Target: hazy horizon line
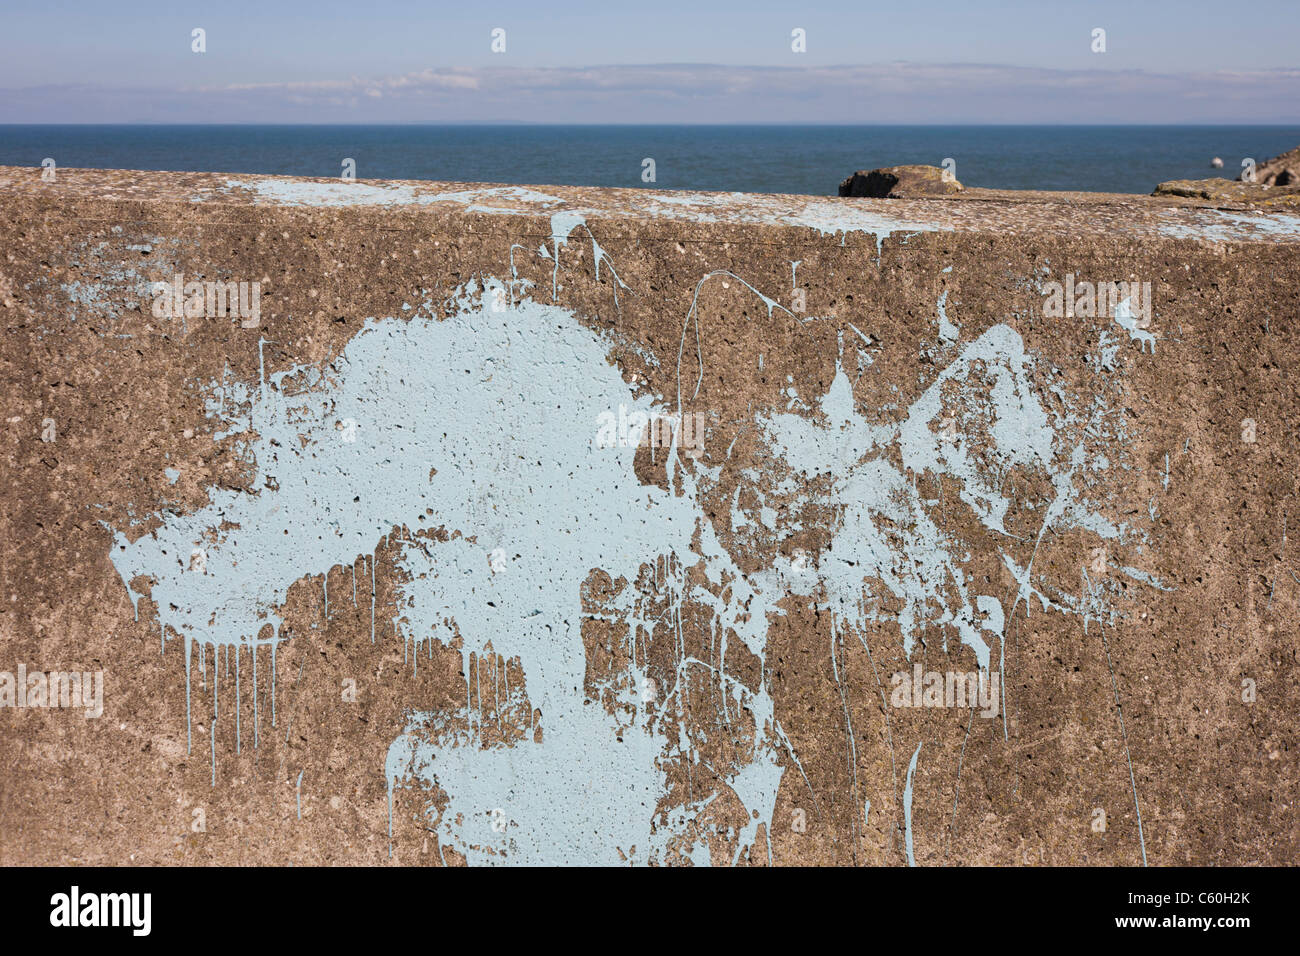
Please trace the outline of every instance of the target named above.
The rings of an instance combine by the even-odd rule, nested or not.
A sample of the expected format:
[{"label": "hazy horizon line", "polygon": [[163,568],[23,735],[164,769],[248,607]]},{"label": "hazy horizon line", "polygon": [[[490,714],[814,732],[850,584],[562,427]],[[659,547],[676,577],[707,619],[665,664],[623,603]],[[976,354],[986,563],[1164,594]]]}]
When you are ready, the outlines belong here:
[{"label": "hazy horizon line", "polygon": [[0,123],[0,129],[24,127],[105,127],[150,126],[175,128],[198,127],[359,127],[385,128],[416,127],[469,128],[498,126],[552,128],[666,127],[787,128],[811,127],[856,129],[861,128],[993,128],[1016,127],[1049,128],[1101,128],[1124,127],[1165,128],[1300,128],[1300,122],[1123,122],[1101,123],[980,122],[850,123],[818,122],[715,122],[693,121],[667,122],[594,122],[586,123],[500,119],[477,121],[427,121],[421,120],[377,122],[344,121],[328,122],[175,122],[146,120],[106,122],[56,122]]}]

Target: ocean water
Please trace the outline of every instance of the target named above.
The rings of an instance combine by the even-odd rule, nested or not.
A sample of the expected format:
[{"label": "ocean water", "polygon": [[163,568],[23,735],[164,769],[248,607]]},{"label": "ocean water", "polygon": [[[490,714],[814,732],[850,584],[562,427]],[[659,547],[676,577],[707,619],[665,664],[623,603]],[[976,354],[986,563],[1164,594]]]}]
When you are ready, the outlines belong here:
[{"label": "ocean water", "polygon": [[[553,184],[835,195],[839,182],[855,170],[910,163],[940,164],[953,158],[958,179],[968,186],[1021,189],[1080,190],[1147,194],[1162,180],[1217,176],[1236,179],[1245,156],[1260,161],[1300,145],[1300,126],[611,126],[264,125],[0,125],[0,165],[38,166],[50,156],[58,166],[328,176],[340,175],[344,158],[354,158],[358,178],[474,181],[519,184]],[[642,181],[646,158],[654,160],[655,182]],[[1225,160],[1222,171],[1209,166],[1214,155]]]}]

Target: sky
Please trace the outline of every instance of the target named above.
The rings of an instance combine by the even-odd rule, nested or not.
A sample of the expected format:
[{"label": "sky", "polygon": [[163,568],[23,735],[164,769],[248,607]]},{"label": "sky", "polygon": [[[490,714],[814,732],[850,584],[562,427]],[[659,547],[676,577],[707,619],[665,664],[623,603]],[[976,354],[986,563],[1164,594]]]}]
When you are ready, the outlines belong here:
[{"label": "sky", "polygon": [[[733,0],[407,2],[403,0],[275,0],[67,2],[11,4],[0,37],[0,123],[403,123],[416,122],[647,123],[1296,123],[1300,115],[1300,0],[1256,0],[1248,5],[1198,0],[1044,0],[876,2]],[[204,51],[194,52],[193,30],[203,29]],[[1095,30],[1104,30],[1104,52],[1096,51]]]}]

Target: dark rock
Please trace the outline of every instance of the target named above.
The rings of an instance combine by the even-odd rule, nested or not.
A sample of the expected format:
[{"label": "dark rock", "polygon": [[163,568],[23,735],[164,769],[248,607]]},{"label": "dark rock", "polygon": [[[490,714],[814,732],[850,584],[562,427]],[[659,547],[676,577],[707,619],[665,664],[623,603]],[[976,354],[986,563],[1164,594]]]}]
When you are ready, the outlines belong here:
[{"label": "dark rock", "polygon": [[904,198],[942,196],[955,194],[965,188],[955,179],[945,178],[947,172],[939,167],[924,165],[904,165],[856,172],[840,184],[839,195],[843,197]]}]

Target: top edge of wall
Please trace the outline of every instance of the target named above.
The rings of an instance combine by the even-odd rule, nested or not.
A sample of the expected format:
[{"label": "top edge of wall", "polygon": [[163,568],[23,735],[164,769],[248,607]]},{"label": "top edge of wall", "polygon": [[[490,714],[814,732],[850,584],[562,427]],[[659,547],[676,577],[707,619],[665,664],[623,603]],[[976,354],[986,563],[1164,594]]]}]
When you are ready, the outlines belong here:
[{"label": "top edge of wall", "polygon": [[951,231],[1005,235],[1045,233],[1133,240],[1189,240],[1205,243],[1252,242],[1300,244],[1300,210],[1263,210],[1248,204],[1120,194],[967,189],[959,195],[919,199],[870,199],[729,192],[387,180],[353,180],[237,174],[59,168],[51,181],[41,168],[0,166],[0,195],[6,204],[22,200],[81,204],[134,202],[295,208],[313,210],[376,209],[457,211],[489,215],[675,223],[807,228],[828,235]]}]

